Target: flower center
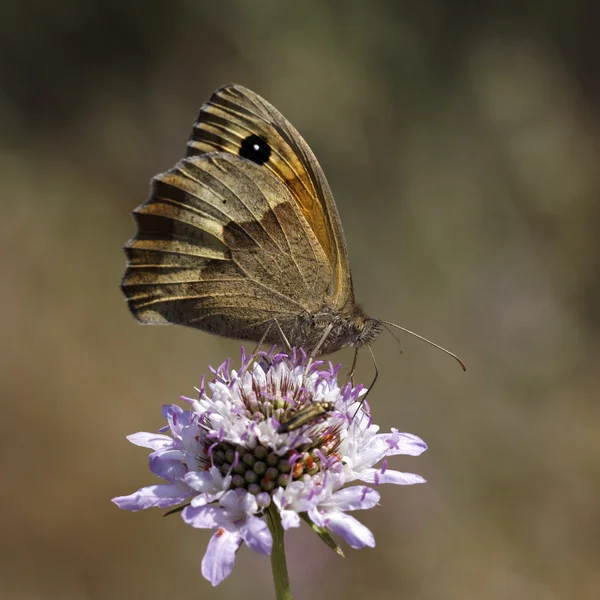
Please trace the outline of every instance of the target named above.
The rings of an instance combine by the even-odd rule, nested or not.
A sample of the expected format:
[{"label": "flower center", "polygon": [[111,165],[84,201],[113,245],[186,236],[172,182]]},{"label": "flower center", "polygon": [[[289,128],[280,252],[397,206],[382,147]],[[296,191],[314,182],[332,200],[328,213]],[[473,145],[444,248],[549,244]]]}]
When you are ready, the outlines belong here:
[{"label": "flower center", "polygon": [[271,449],[261,444],[257,444],[253,449],[239,444],[235,445],[228,442],[221,442],[212,448],[212,456],[214,464],[224,476],[232,474],[232,488],[242,488],[255,495],[262,491],[270,493],[278,487],[285,487],[291,479],[295,480],[314,475],[318,472],[321,466],[320,453],[314,448],[310,451],[297,452],[290,449],[285,456],[280,456]]},{"label": "flower center", "polygon": [[[226,370],[221,373],[222,383],[229,384],[229,394],[233,402],[232,414],[241,419],[248,428],[242,438],[246,441],[238,443],[223,439],[215,444],[215,436],[205,440],[205,451],[210,464],[214,465],[223,476],[232,475],[232,488],[244,489],[255,495],[262,492],[270,493],[294,480],[305,480],[328,468],[338,460],[338,450],[341,442],[340,433],[345,423],[343,415],[336,419],[334,411],[335,403],[324,398],[330,391],[325,377],[319,373],[285,369],[282,364],[275,368],[269,362],[261,376],[251,376],[247,374],[233,382]],[[213,427],[210,416],[206,413],[204,425],[207,431],[218,431],[219,427]],[[266,421],[274,424],[274,430],[265,425]]]}]

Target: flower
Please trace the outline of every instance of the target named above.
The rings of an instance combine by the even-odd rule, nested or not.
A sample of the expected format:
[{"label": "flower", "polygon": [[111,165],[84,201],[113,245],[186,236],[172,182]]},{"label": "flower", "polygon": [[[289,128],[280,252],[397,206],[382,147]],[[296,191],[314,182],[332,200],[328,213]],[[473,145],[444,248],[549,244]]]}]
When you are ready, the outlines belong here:
[{"label": "flower", "polygon": [[197,528],[206,528],[214,531],[202,563],[202,575],[216,586],[232,572],[236,551],[243,542],[259,554],[271,554],[272,538],[264,518],[268,511],[277,510],[284,529],[300,526],[301,517],[308,517],[315,527],[339,535],[353,548],[376,545],[373,533],[347,512],[374,508],[380,497],[374,486],[383,483],[412,484],[425,482],[419,475],[387,469],[387,457],[398,454],[419,455],[428,448],[419,437],[392,429],[390,433],[378,433],[379,427],[372,423],[368,405],[360,400],[367,391],[363,386],[338,385],[339,366],[309,359],[303,350],[294,350],[289,354],[260,352],[247,357],[242,349],[241,369],[232,371],[230,359],[212,371],[214,378],[206,387],[203,380],[197,399],[181,398],[190,405],[187,411],[174,404],[162,409],[168,424],[156,434],[138,433],[127,437],[131,442],[150,449],[149,470],[167,482],[142,488],[133,494],[114,498],[113,502],[121,508],[134,511],[155,507],[177,507],[185,523]]}]

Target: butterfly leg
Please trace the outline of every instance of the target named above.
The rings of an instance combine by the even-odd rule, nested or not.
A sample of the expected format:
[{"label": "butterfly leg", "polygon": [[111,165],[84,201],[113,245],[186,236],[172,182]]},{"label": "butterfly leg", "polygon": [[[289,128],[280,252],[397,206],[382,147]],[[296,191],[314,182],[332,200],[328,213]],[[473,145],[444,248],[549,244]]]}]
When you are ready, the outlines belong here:
[{"label": "butterfly leg", "polygon": [[268,325],[265,330],[257,344],[253,352],[254,356],[256,354],[264,342],[273,324],[272,322],[269,322]]},{"label": "butterfly leg", "polygon": [[373,388],[376,381],[377,381],[379,374],[379,370],[375,359],[374,354],[370,345],[367,345],[367,347],[371,355],[371,356],[375,370],[375,374],[371,383],[366,392],[360,400],[359,405],[353,417],[354,418],[361,408],[367,397]]},{"label": "butterfly leg", "polygon": [[313,350],[311,351],[310,356],[311,361],[317,356],[320,349],[329,335],[333,327],[333,324],[329,324],[324,331],[320,339]]},{"label": "butterfly leg", "polygon": [[255,348],[253,352],[253,357],[248,364],[247,368],[251,368],[257,358],[257,353],[259,349],[264,342],[268,335],[273,325],[276,326],[281,337],[283,343],[289,353],[291,354],[291,346],[280,325],[277,319],[273,318],[268,324],[265,330]]},{"label": "butterfly leg", "polygon": [[258,358],[257,353],[261,346],[264,342],[272,326],[272,322],[269,322],[265,330],[253,351],[251,360],[247,363],[246,370],[250,370],[254,365]]},{"label": "butterfly leg", "polygon": [[358,356],[359,352],[359,348],[355,347],[354,359],[353,360],[351,368],[348,374],[348,378],[353,388],[354,386],[354,379]]},{"label": "butterfly leg", "polygon": [[291,345],[280,325],[276,318],[273,318],[272,322],[274,323],[277,328],[282,341],[286,349],[290,354],[292,350],[292,349]]},{"label": "butterfly leg", "polygon": [[323,344],[334,326],[331,323],[325,330],[319,341],[311,352],[309,356],[305,370],[305,374],[307,374],[314,360]]}]

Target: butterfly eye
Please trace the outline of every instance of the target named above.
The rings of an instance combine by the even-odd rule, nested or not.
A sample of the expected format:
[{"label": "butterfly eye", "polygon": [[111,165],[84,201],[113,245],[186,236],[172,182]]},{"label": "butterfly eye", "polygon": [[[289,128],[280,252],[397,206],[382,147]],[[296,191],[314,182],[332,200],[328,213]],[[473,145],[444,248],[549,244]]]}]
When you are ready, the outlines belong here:
[{"label": "butterfly eye", "polygon": [[262,137],[252,134],[244,139],[241,144],[239,155],[259,165],[266,163],[268,161],[271,154],[271,148],[267,142]]},{"label": "butterfly eye", "polygon": [[354,323],[354,327],[355,333],[359,334],[360,333],[365,329],[365,321],[361,319],[362,320],[356,320]]}]

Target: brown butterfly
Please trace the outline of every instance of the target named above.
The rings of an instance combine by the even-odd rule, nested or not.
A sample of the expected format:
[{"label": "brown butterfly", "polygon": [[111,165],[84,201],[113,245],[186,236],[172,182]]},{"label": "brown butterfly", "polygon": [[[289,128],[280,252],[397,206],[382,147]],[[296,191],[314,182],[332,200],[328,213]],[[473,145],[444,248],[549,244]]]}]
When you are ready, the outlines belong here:
[{"label": "brown butterfly", "polygon": [[350,346],[358,348],[375,340],[385,322],[368,317],[355,302],[346,246],[340,218],[327,180],[314,154],[296,129],[268,102],[243,86],[231,84],[218,89],[201,108],[187,145],[186,157],[170,170],[153,178],[150,198],[133,212],[138,231],[124,248],[129,262],[121,285],[133,315],[144,324],[183,324],[226,337],[302,347],[317,356]]}]

